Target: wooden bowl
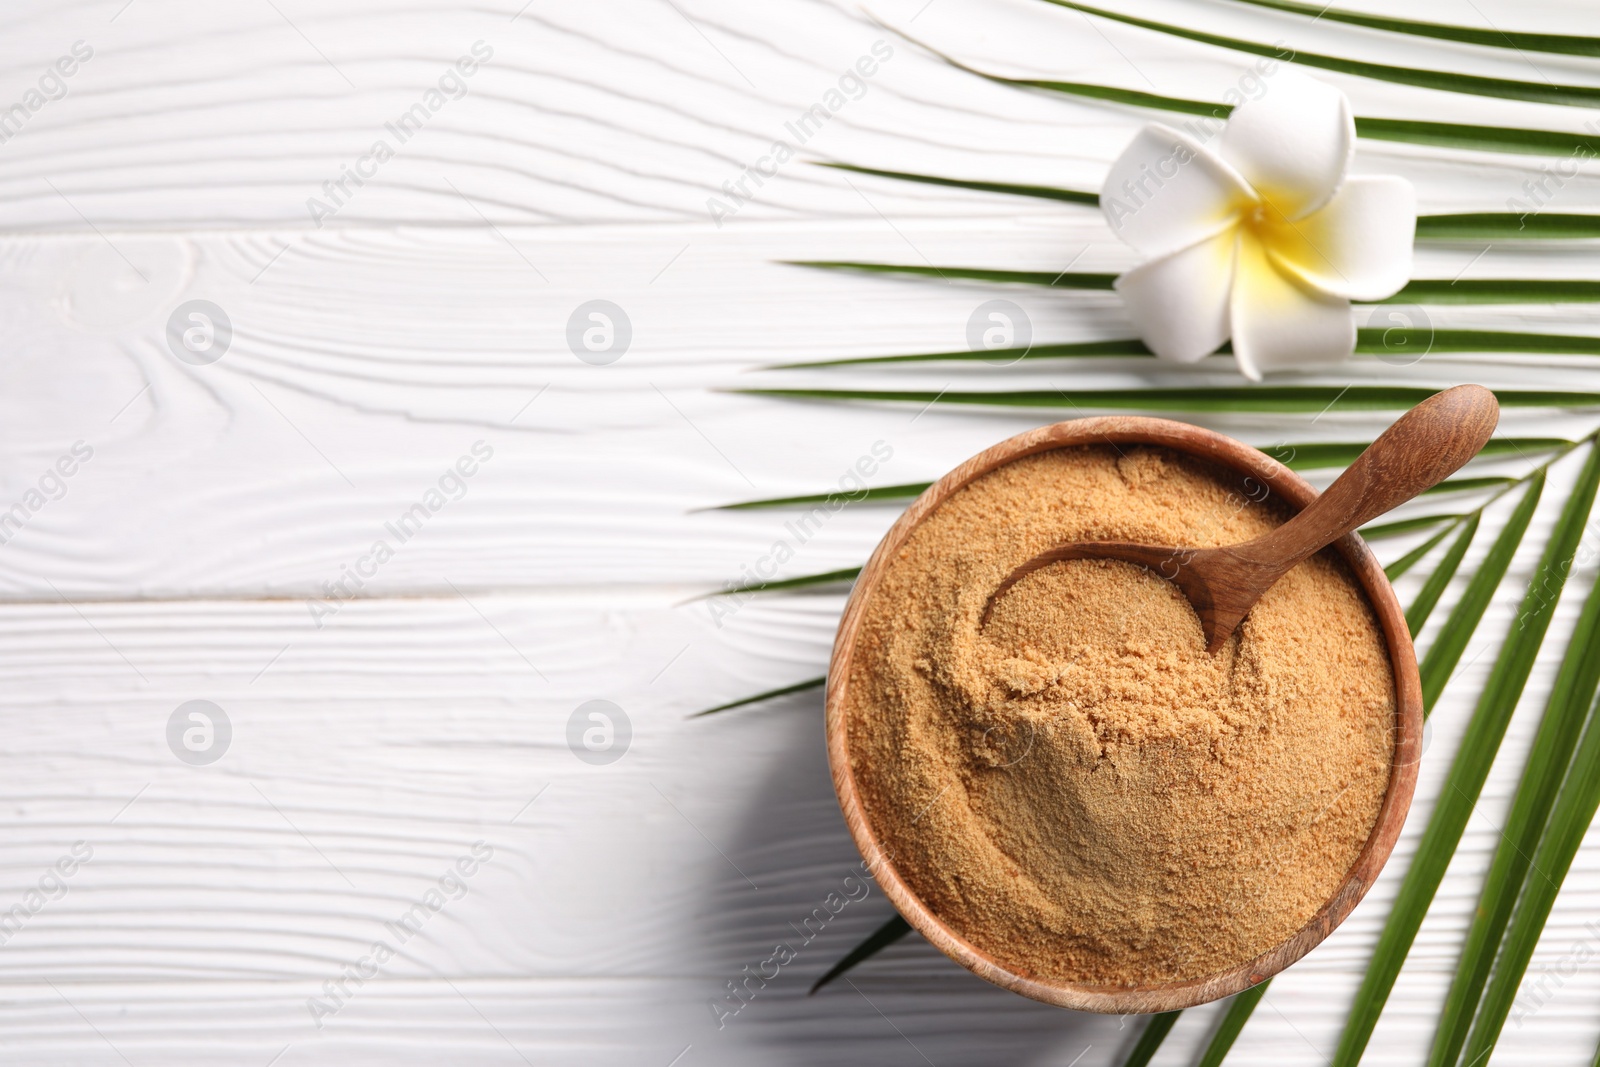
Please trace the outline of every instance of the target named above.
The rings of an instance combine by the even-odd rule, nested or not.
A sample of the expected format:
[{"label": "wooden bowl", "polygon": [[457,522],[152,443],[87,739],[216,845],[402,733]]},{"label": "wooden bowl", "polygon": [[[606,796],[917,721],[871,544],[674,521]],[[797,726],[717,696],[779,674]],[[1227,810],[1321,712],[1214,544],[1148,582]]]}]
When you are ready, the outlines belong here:
[{"label": "wooden bowl", "polygon": [[1025,996],[1071,1009],[1108,1013],[1151,1013],[1178,1010],[1233,995],[1273,976],[1309,952],[1340,924],[1367,892],[1394,848],[1413,796],[1422,741],[1422,697],[1415,654],[1403,612],[1383,570],[1365,543],[1352,533],[1334,544],[1365,592],[1383,632],[1393,670],[1396,700],[1395,745],[1388,787],[1370,837],[1337,890],[1299,931],[1277,946],[1235,967],[1203,978],[1134,987],[1112,987],[1042,980],[1017,974],[951,930],[914,895],[875,836],[860,802],[851,765],[846,716],[846,694],[858,627],[888,565],[918,525],[947,498],[979,476],[1021,457],[1062,447],[1095,444],[1140,444],[1161,446],[1201,458],[1264,483],[1276,497],[1298,511],[1316,497],[1317,491],[1291,470],[1251,446],[1200,427],[1162,419],[1135,417],[1100,417],[1063,422],[1029,431],[1000,443],[971,458],[929,487],[888,531],[860,575],[846,605],[830,660],[826,697],[827,746],[834,784],[849,830],[878,883],[906,920],[944,953],[980,977]]}]

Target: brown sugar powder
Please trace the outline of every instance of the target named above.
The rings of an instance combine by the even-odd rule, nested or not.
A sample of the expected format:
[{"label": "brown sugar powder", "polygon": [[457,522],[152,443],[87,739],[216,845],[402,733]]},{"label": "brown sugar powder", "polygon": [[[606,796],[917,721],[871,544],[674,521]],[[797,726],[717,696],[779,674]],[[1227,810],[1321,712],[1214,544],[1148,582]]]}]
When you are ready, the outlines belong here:
[{"label": "brown sugar powder", "polygon": [[1395,705],[1392,669],[1375,615],[1346,565],[1328,550],[1299,565],[1267,592],[1223,651],[1206,654],[1197,617],[1174,585],[1129,563],[1094,560],[1060,562],[1028,575],[999,600],[986,627],[978,626],[986,600],[1012,568],[1046,548],[1069,541],[1113,539],[1205,547],[1244,541],[1274,528],[1286,516],[1272,500],[1249,502],[1236,475],[1163,448],[1063,448],[1014,461],[973,481],[929,514],[887,568],[858,629],[846,709],[851,763],[866,817],[913,893],[961,937],[1017,974],[1114,988],[1205,977],[1251,959],[1295,934],[1338,889],[1375,823],[1389,778]]}]

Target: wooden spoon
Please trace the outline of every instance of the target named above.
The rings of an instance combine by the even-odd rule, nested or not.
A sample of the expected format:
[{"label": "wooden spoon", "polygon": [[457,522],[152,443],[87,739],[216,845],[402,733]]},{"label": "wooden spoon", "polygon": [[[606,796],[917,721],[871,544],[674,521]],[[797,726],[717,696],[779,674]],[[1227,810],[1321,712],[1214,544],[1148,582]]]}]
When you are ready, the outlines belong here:
[{"label": "wooden spoon", "polygon": [[1444,480],[1477,454],[1492,435],[1498,421],[1498,404],[1492,392],[1478,385],[1461,385],[1433,395],[1406,413],[1365,450],[1328,489],[1287,522],[1271,532],[1245,543],[1215,548],[1192,548],[1110,541],[1072,543],[1047,550],[1014,569],[989,598],[979,625],[985,625],[999,599],[1024,576],[1057,561],[1092,558],[1118,559],[1142,565],[1177,585],[1198,614],[1209,653],[1219,651],[1265,591],[1294,566],[1344,535]]}]

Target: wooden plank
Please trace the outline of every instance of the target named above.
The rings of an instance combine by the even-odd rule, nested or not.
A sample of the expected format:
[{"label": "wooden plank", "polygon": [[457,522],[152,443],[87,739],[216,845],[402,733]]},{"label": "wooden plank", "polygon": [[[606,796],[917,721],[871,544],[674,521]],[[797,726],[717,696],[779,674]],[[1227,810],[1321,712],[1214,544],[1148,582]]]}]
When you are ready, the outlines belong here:
[{"label": "wooden plank", "polygon": [[[893,514],[883,507],[848,507],[800,545],[783,513],[701,514],[699,507],[839,485],[879,441],[892,457],[872,464],[870,484],[929,480],[991,442],[1060,415],[826,406],[735,397],[717,391],[752,384],[840,384],[923,389],[1017,387],[1069,390],[1197,382],[1196,370],[1098,361],[1007,367],[937,365],[777,373],[752,370],[770,363],[964,347],[967,319],[993,289],[805,271],[774,261],[823,255],[1051,264],[1067,246],[1091,269],[1115,269],[1125,254],[1106,244],[1094,219],[1073,214],[1000,234],[974,223],[760,228],[718,235],[708,229],[428,230],[313,235],[12,237],[0,257],[0,305],[17,338],[0,395],[0,512],[17,516],[0,530],[0,596],[24,600],[261,595],[324,599],[470,589],[673,583],[690,595],[738,578],[785,538],[796,552],[786,574],[859,565]],[[1107,295],[1013,291],[1041,342],[1121,335],[1129,328]],[[591,366],[569,348],[567,322],[591,299],[615,302],[632,323],[632,343],[615,363]],[[167,339],[167,323],[195,298],[220,306],[233,326],[227,353],[205,366],[179,361]],[[1207,421],[1258,442],[1371,436],[1384,419],[1336,415],[1290,420],[1242,416]],[[1564,357],[1493,366],[1468,355],[1449,365],[1489,385],[1566,388],[1591,361]],[[1432,357],[1413,369],[1364,358],[1313,381],[1437,380]],[[1582,433],[1593,419],[1508,411],[1506,433]],[[1525,325],[1534,311],[1434,309],[1437,325]],[[1542,329],[1586,330],[1581,305],[1543,313]],[[144,269],[161,296],[148,299],[120,254]],[[1219,357],[1199,381],[1232,381],[1232,362]],[[50,472],[65,455],[76,471],[58,482]],[[380,540],[393,557],[373,561]]]},{"label": "wooden plank", "polygon": [[[0,763],[6,787],[0,857],[5,912],[80,840],[93,852],[5,941],[0,978],[37,1054],[84,1054],[90,1038],[77,1015],[41,1005],[53,982],[131,1058],[182,1059],[214,1039],[234,1050],[308,1041],[313,1063],[342,1049],[380,1050],[402,1030],[424,1050],[444,1041],[484,1050],[493,1035],[463,1033],[473,1017],[438,975],[487,990],[481,1009],[532,1056],[597,1041],[597,1055],[641,1056],[673,1033],[701,1045],[707,1062],[730,1062],[758,1047],[821,1049],[848,1038],[856,1055],[899,1055],[873,1002],[938,1062],[981,1062],[983,1041],[1039,1055],[1097,1045],[1085,1062],[1109,1062],[1117,1020],[1086,1020],[1001,995],[921,945],[895,951],[861,971],[862,997],[844,985],[813,1001],[800,996],[813,977],[881,920],[886,904],[876,892],[839,914],[760,999],[717,1032],[707,1005],[746,964],[759,964],[855,868],[824,767],[818,709],[812,696],[699,721],[682,715],[754,677],[792,676],[825,654],[831,613],[808,601],[749,605],[720,632],[645,594],[392,599],[356,605],[308,643],[294,604],[202,602],[0,607],[0,702],[12,727]],[[1497,774],[1397,995],[1393,1042],[1376,1062],[1404,1063],[1427,1033],[1425,1005],[1439,994],[1473,898],[1468,874],[1486,863],[1512,778]],[[1338,1025],[1343,1001],[1326,990],[1352,983],[1394,888],[1394,866],[1344,928],[1283,978],[1283,1019],[1252,1028],[1252,1040],[1283,1055],[1302,1031],[1320,1041]],[[392,933],[479,842],[493,854],[444,888],[441,906],[319,1031],[305,1002]],[[632,720],[631,746],[617,763],[599,767],[575,759],[565,737],[571,712],[590,699],[612,699]],[[211,765],[188,766],[168,747],[166,722],[181,703],[213,700],[233,726],[227,751]],[[1594,912],[1595,849],[1583,853],[1535,968],[1558,965]],[[1582,969],[1539,1014],[1539,1047],[1581,1048],[1596,974]],[[1424,766],[1420,803],[1431,797],[1460,724],[1444,715]],[[603,1021],[611,1012],[639,1019],[619,1034]],[[1530,722],[1515,723],[1508,750],[1526,745]],[[1486,666],[1472,662],[1459,684],[1478,685]],[[1500,604],[1488,625],[1506,625],[1512,605]],[[1413,849],[1419,823],[1403,838],[1397,858]],[[225,1041],[208,1019],[230,1019]]]}]

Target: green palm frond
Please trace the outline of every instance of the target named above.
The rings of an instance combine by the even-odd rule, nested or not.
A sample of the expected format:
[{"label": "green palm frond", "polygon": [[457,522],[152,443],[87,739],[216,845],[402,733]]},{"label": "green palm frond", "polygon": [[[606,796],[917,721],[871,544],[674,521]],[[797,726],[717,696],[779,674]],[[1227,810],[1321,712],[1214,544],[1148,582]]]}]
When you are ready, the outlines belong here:
[{"label": "green palm frond", "polygon": [[1270,44],[1241,40],[1136,17],[1068,0],[1043,0],[1051,4],[1160,33],[1230,50],[1376,80],[1462,94],[1577,107],[1593,107],[1600,103],[1600,87],[1560,84],[1471,75],[1457,72],[1401,67],[1293,50]]},{"label": "green palm frond", "polygon": [[[1386,576],[1392,584],[1424,559],[1456,528],[1452,525],[1440,529],[1423,542],[1389,565],[1385,569]],[[1414,636],[1417,630],[1411,629]]]},{"label": "green palm frond", "polygon": [[[1524,212],[1476,212],[1418,216],[1415,233],[1418,240],[1457,241],[1560,239],[1564,240],[1600,238],[1600,214],[1544,213],[1530,209]],[[1033,184],[1018,184],[970,179],[956,179],[901,171],[887,170],[835,162],[825,162],[818,165],[838,170],[923,184],[1097,206],[1100,197],[1094,192]]]},{"label": "green palm frond", "polygon": [[1600,281],[1563,279],[1414,279],[1393,296],[1377,303],[1412,303],[1446,305],[1538,303],[1579,303],[1600,301]]},{"label": "green palm frond", "polygon": [[821,493],[743,501],[720,506],[713,510],[741,510],[798,507],[822,505],[841,497],[848,497],[851,503],[888,502],[898,502],[914,499],[932,483],[923,482],[878,487],[850,492],[835,490]]},{"label": "green palm frond", "polygon": [[[1583,279],[1414,279],[1392,296],[1381,301],[1355,303],[1411,303],[1453,305],[1592,302],[1600,301],[1600,281]],[[940,278],[945,281],[967,281],[1086,290],[1113,290],[1116,273],[1029,271],[915,264],[893,264],[858,261],[785,260],[790,265],[821,269],[854,271],[866,273]]]},{"label": "green palm frond", "polygon": [[[1372,443],[1365,441],[1343,442],[1280,443],[1263,449],[1275,459],[1294,470],[1312,470],[1342,468],[1355,460]],[[1516,456],[1524,458],[1575,446],[1572,441],[1562,438],[1536,437],[1494,437],[1478,453],[1479,460]]]},{"label": "green palm frond", "polygon": [[[1413,637],[1419,634],[1444,591],[1457,572],[1461,561],[1476,535],[1481,519],[1477,513],[1466,517],[1459,534],[1439,564],[1429,576],[1406,614],[1408,628]],[[1424,547],[1429,547],[1439,539],[1450,533],[1456,527],[1452,526],[1439,531]]]},{"label": "green palm frond", "polygon": [[1036,285],[1060,288],[1111,291],[1117,275],[1110,273],[1023,271],[981,268],[945,267],[916,264],[891,264],[855,261],[809,260],[787,261],[789,265],[823,269],[938,278],[947,281],[957,280],[989,282],[1003,284]]},{"label": "green palm frond", "polygon": [[705,709],[691,714],[688,718],[698,718],[775,699],[796,693],[823,688],[826,683],[826,676],[820,676],[789,685],[770,690]]},{"label": "green palm frond", "polygon": [[1485,878],[1475,918],[1459,962],[1430,1056],[1429,1067],[1448,1067],[1456,1063],[1494,961],[1494,952],[1504,937],[1516,900],[1536,868],[1540,878],[1553,878],[1548,866],[1532,867],[1532,860],[1566,774],[1570,772],[1587,710],[1593,706],[1600,683],[1600,657],[1594,654],[1600,638],[1600,582],[1598,578],[1591,586],[1554,683],[1489,872]]},{"label": "green palm frond", "polygon": [[1219,1067],[1271,984],[1269,979],[1234,996],[1229,1004],[1196,1067]]},{"label": "green palm frond", "polygon": [[[1070,393],[1060,390],[939,391],[808,388],[748,388],[727,390],[735,394],[833,402],[852,401],[1014,409],[1091,411],[1098,410],[1145,410],[1194,413],[1239,412],[1279,414],[1406,410],[1438,391],[1427,387],[1395,386],[1262,386],[1198,388],[1088,389]],[[1502,407],[1561,408],[1588,408],[1600,406],[1600,393],[1548,390],[1500,390],[1495,393]]]},{"label": "green palm frond", "polygon": [[733,585],[705,596],[705,598],[791,590],[853,582],[860,572],[861,567],[851,567],[824,572],[768,581]]},{"label": "green palm frond", "polygon": [[1379,30],[1523,52],[1539,52],[1585,56],[1600,56],[1600,38],[1557,34],[1504,31],[1494,28],[1484,29],[1389,17],[1304,3],[1293,0],[1235,0],[1241,3],[1274,10],[1312,16],[1314,20],[1338,22]]},{"label": "green palm frond", "polygon": [[1500,586],[1521,543],[1545,486],[1545,471],[1539,470],[1529,481],[1520,501],[1420,662],[1419,668],[1425,715],[1429,712],[1453,673],[1485,613],[1494,593]]},{"label": "green palm frond", "polygon": [[1356,116],[1355,123],[1358,136],[1367,139],[1463,150],[1580,158],[1595,155],[1600,141],[1591,135],[1564,131]]},{"label": "green palm frond", "polygon": [[1570,451],[1578,443],[1565,438],[1543,437],[1508,437],[1493,437],[1479,452],[1477,459],[1501,458],[1514,456],[1528,459],[1533,455],[1557,451]]},{"label": "green palm frond", "polygon": [[1480,353],[1579,356],[1600,355],[1600,338],[1584,335],[1545,334],[1520,331],[1494,331],[1474,329],[1435,329],[1427,327],[1397,326],[1358,329],[1356,354],[1382,354],[1405,350],[1418,350],[1431,354],[1461,354]]},{"label": "green palm frond", "polygon": [[1110,358],[1146,358],[1154,355],[1142,342],[1130,339],[1111,339],[1098,341],[1042,344],[1019,347],[976,350],[962,350],[882,356],[853,357],[811,362],[797,362],[769,365],[763,370],[784,370],[832,367],[940,362],[980,362],[996,366],[1005,366],[1026,360]]},{"label": "green palm frond", "polygon": [[1152,357],[1153,353],[1140,341],[1129,339],[1114,339],[1099,341],[1031,345],[1025,348],[1006,348],[951,351],[902,355],[856,357],[810,362],[796,362],[771,365],[762,369],[777,370],[866,365],[941,362],[981,362],[993,365],[1007,365],[1023,360],[1137,357]]},{"label": "green palm frond", "polygon": [[1416,234],[1418,239],[1440,241],[1452,240],[1483,241],[1548,239],[1567,240],[1600,238],[1600,214],[1545,213],[1533,211],[1531,207],[1528,212],[1479,212],[1418,216]]},{"label": "green palm frond", "polygon": [[1431,495],[1447,493],[1472,492],[1488,489],[1503,488],[1516,483],[1517,479],[1507,476],[1485,476],[1483,477],[1472,477],[1450,478],[1424,491],[1421,495]]},{"label": "green palm frond", "polygon": [[[1292,470],[1307,471],[1345,467],[1371,445],[1366,441],[1345,442],[1281,442],[1264,448],[1269,455]],[[1478,458],[1485,459],[1514,455],[1524,457],[1573,446],[1573,442],[1562,438],[1526,437],[1503,437],[1491,439],[1480,452]],[[749,510],[815,506],[825,504],[841,495],[839,490],[818,493],[742,501],[720,506],[714,510]],[[915,498],[930,486],[931,481],[878,487],[849,494],[852,503],[901,503]],[[1507,486],[1515,480],[1505,475],[1480,478],[1454,478],[1440,484],[1439,491],[1466,491]]]},{"label": "green palm frond", "polygon": [[1140,1036],[1121,1067],[1147,1067],[1154,1055],[1159,1049],[1181,1014],[1181,1010],[1152,1015],[1140,1032]]},{"label": "green palm frond", "polygon": [[1372,541],[1432,528],[1443,523],[1450,523],[1452,527],[1468,516],[1464,514],[1452,513],[1450,514],[1432,514],[1372,524],[1361,528],[1360,533],[1365,540]]},{"label": "green palm frond", "polygon": [[[1600,355],[1600,337],[1470,329],[1451,329],[1397,325],[1358,328],[1355,355],[1392,355],[1399,352],[1419,351],[1425,354],[1504,354],[1586,356]],[[1043,344],[1021,347],[846,358],[822,361],[775,364],[763,369],[774,370],[807,369],[826,367],[944,362],[970,362],[1002,367],[1026,360],[1109,358],[1154,358],[1154,354],[1141,342],[1130,338],[1084,342]],[[1214,355],[1230,355],[1231,344],[1223,344]]]},{"label": "green palm frond", "polygon": [[[1505,637],[1452,764],[1445,783],[1389,915],[1336,1052],[1333,1067],[1356,1067],[1401,967],[1464,832],[1550,624],[1600,484],[1600,449],[1592,445],[1580,481],[1564,504],[1509,634]],[[1506,544],[1511,532],[1519,543],[1545,480],[1542,468],[1535,476],[1515,515],[1425,657],[1421,668],[1425,706],[1431,709],[1458,660],[1471,632],[1449,633],[1480,580],[1498,586],[1517,544]],[[1492,588],[1480,598],[1485,607]]]},{"label": "green palm frond", "polygon": [[836,162],[822,162],[817,165],[848,172],[933,185],[1075,203],[1098,207],[1099,199],[1098,193],[1049,186],[948,178],[923,174],[881,169]]},{"label": "green palm frond", "polygon": [[[1424,120],[1354,116],[1357,137],[1451,149],[1582,158],[1600,154],[1600,140],[1586,133],[1528,128],[1455,123]],[[1057,93],[1113,105],[1224,120],[1231,114],[1233,105],[1180,98],[1100,84],[1002,76],[964,64],[953,57],[929,48],[932,53],[956,68],[995,83]]]},{"label": "green palm frond", "polygon": [[1526,880],[1505,936],[1463,1055],[1467,1063],[1484,1062],[1494,1048],[1565,876],[1600,805],[1600,703],[1592,704],[1580,746],[1572,759],[1530,865],[1543,876]]}]

